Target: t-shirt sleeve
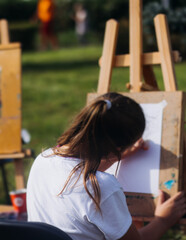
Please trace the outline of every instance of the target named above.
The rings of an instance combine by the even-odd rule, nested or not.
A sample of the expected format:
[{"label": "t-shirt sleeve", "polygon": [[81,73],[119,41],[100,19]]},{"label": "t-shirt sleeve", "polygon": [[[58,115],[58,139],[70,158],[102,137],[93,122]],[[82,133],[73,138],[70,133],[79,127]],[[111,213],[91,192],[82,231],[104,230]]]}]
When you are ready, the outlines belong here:
[{"label": "t-shirt sleeve", "polygon": [[107,240],[115,240],[121,238],[128,230],[132,222],[132,218],[129,212],[127,205],[125,196],[122,190],[118,190],[112,194],[106,199],[100,205],[102,213],[98,211],[94,211],[94,212],[90,217],[90,222],[96,225],[104,235]]}]

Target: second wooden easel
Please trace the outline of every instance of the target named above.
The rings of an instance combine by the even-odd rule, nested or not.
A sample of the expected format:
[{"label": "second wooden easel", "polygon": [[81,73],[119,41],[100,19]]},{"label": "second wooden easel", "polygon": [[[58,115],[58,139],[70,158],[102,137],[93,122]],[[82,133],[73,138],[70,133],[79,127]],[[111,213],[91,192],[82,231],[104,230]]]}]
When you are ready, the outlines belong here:
[{"label": "second wooden easel", "polygon": [[[22,150],[21,127],[21,64],[21,43],[10,43],[9,36],[8,22],[4,18],[0,22],[0,66],[1,70],[0,81],[0,159],[1,167],[4,168],[4,164],[8,158],[14,163],[15,169],[15,185],[16,189],[20,189],[25,187],[24,176],[23,163],[23,159],[27,157],[31,157],[32,153],[30,149]],[[13,210],[13,206],[4,205],[0,205],[0,212],[9,211]],[[4,176],[5,179],[5,173]]]}]

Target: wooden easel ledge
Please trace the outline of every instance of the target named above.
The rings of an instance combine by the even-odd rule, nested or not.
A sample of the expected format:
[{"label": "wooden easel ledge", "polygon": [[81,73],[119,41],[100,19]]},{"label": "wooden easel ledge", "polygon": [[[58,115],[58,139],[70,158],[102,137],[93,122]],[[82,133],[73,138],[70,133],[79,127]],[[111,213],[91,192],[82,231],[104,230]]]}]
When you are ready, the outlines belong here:
[{"label": "wooden easel ledge", "polygon": [[23,151],[19,153],[5,154],[0,154],[0,160],[3,159],[3,160],[6,159],[16,159],[25,158],[32,157],[32,153],[31,149],[27,149],[23,150]]},{"label": "wooden easel ledge", "polygon": [[0,50],[5,50],[14,49],[21,48],[21,44],[19,43],[10,43],[8,44],[4,44],[2,45],[1,43],[0,48]]}]

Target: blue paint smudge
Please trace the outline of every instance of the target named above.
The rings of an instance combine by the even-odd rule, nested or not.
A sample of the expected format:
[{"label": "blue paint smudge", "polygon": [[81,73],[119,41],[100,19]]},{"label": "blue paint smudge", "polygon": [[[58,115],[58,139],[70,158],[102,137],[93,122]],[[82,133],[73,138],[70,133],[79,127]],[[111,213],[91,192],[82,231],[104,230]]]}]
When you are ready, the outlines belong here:
[{"label": "blue paint smudge", "polygon": [[172,178],[175,178],[175,174],[173,173],[171,174]]},{"label": "blue paint smudge", "polygon": [[168,180],[168,181],[164,183],[165,187],[170,190],[176,181],[174,180]]}]

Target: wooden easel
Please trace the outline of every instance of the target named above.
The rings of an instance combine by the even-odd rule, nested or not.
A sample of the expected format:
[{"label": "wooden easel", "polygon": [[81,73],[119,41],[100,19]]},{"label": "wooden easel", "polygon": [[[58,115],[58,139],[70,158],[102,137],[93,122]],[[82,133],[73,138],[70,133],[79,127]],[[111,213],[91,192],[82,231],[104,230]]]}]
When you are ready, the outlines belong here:
[{"label": "wooden easel", "polygon": [[[24,181],[23,166],[23,159],[32,155],[30,149],[22,151],[21,128],[21,47],[20,43],[10,43],[9,40],[8,22],[5,20],[0,20],[0,65],[1,69],[0,82],[0,103],[1,101],[0,110],[0,161],[4,161],[6,159],[12,159],[14,163],[15,169],[15,177],[16,189],[20,189],[25,187]],[[0,205],[0,212],[4,211],[13,210],[12,206]]]},{"label": "wooden easel", "polygon": [[[154,103],[159,102],[165,99],[168,103],[168,107],[164,112],[164,121],[166,121],[166,127],[164,124],[162,131],[162,144],[161,159],[165,159],[160,163],[160,175],[159,179],[162,190],[166,191],[167,189],[163,186],[163,182],[170,178],[171,173],[175,178],[176,183],[169,193],[171,195],[180,190],[185,188],[184,184],[186,181],[184,178],[186,156],[183,154],[186,152],[186,148],[184,144],[184,122],[186,102],[186,94],[180,91],[177,91],[177,86],[174,66],[174,62],[180,61],[179,51],[172,51],[168,26],[166,16],[162,14],[157,15],[154,20],[157,40],[159,52],[143,53],[142,42],[142,0],[130,0],[130,54],[119,55],[115,55],[118,32],[118,23],[114,20],[109,20],[106,25],[102,56],[99,61],[100,65],[100,72],[97,93],[89,93],[87,97],[88,102],[100,95],[109,92],[113,67],[130,67],[130,83],[127,84],[127,88],[130,89],[130,93],[121,93],[134,99],[140,103]],[[127,201],[134,220],[142,222],[152,220],[156,201],[152,195],[145,194],[125,193],[128,197]],[[162,69],[163,78],[165,87],[165,92],[158,92],[158,87],[152,66],[156,64],[160,64]],[[184,219],[179,222],[185,225],[186,221]],[[174,136],[174,143],[169,137]],[[175,170],[172,172],[170,171],[171,167]],[[166,162],[166,157],[171,161]],[[177,125],[173,124],[176,119]],[[141,92],[144,90],[151,92]],[[144,82],[141,80],[144,76]],[[137,202],[140,204],[137,206]]]},{"label": "wooden easel", "polygon": [[[158,89],[157,83],[152,68],[153,65],[161,64],[163,77],[166,91],[176,91],[177,89],[176,79],[174,67],[174,62],[179,62],[180,60],[179,51],[172,51],[170,40],[170,36],[166,16],[162,14],[157,15],[154,20],[157,40],[159,51],[150,53],[143,53],[142,48],[142,7],[141,0],[130,0],[130,54],[119,55],[115,55],[116,45],[118,33],[118,22],[112,19],[107,21],[104,39],[102,56],[99,61],[100,65],[100,72],[97,92],[101,94],[105,93],[109,91],[112,72],[113,67],[130,67],[130,82],[127,86],[131,92],[139,92],[142,90],[152,90],[157,91]],[[142,80],[142,76],[144,76],[145,84]]]}]

